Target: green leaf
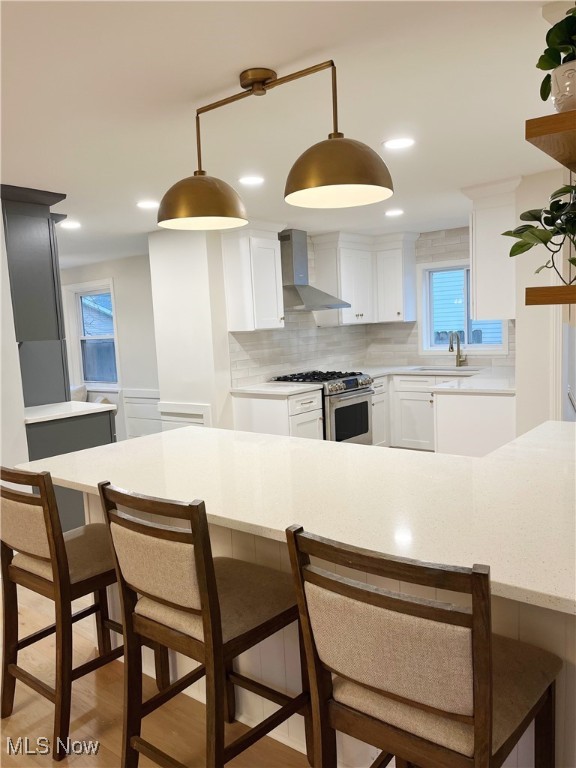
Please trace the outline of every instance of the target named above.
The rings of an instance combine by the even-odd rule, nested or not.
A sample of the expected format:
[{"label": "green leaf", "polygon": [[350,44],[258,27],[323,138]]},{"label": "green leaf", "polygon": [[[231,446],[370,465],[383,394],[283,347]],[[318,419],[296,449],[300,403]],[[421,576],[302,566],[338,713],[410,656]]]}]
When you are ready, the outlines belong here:
[{"label": "green leaf", "polygon": [[545,101],[550,97],[551,89],[551,75],[547,74],[544,78],[541,84],[540,89],[540,95],[542,100]]},{"label": "green leaf", "polygon": [[[559,50],[555,49],[548,48],[545,53],[540,56],[536,65],[536,67],[542,70],[552,70],[561,64],[561,56]],[[552,52],[553,56],[548,54],[548,52]]]},{"label": "green leaf", "polygon": [[560,197],[562,197],[568,194],[576,193],[576,185],[565,185],[554,192],[550,196],[550,201],[554,200]]},{"label": "green leaf", "polygon": [[530,243],[521,241],[512,245],[510,252],[510,258],[516,256],[531,249],[534,245],[534,243]]},{"label": "green leaf", "polygon": [[540,222],[541,215],[543,210],[537,209],[531,209],[520,214],[520,220],[525,221],[536,221]]},{"label": "green leaf", "polygon": [[566,16],[571,15],[576,15],[576,5],[575,7],[570,9],[566,11]]},{"label": "green leaf", "polygon": [[558,22],[549,29],[546,38],[546,43],[548,47],[556,48],[561,45],[570,44],[572,35],[576,34],[576,18],[572,15],[567,15],[565,18]]},{"label": "green leaf", "polygon": [[523,233],[522,238],[527,242],[535,244],[546,244],[552,239],[553,235],[550,231],[543,229],[532,228],[532,230],[528,232]]}]

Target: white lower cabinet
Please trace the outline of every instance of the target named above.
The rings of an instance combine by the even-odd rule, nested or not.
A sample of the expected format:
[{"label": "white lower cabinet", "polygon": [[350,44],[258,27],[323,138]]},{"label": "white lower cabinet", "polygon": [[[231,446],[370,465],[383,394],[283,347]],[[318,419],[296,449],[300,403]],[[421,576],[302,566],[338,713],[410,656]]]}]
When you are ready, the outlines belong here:
[{"label": "white lower cabinet", "polygon": [[290,436],[295,437],[318,439],[323,439],[323,418],[321,409],[293,416],[289,417],[289,432]]},{"label": "white lower cabinet", "polygon": [[234,428],[238,430],[315,439],[323,439],[323,423],[322,394],[320,389],[297,395],[272,396],[262,391],[251,393],[233,393]]},{"label": "white lower cabinet", "polygon": [[433,396],[428,392],[402,391],[395,394],[395,405],[393,427],[393,446],[398,447],[434,451],[434,411]]},{"label": "white lower cabinet", "polygon": [[375,446],[384,446],[386,447],[390,445],[390,406],[388,388],[388,378],[385,376],[375,378],[372,387],[374,393],[372,403],[372,431],[373,439],[372,444]]}]

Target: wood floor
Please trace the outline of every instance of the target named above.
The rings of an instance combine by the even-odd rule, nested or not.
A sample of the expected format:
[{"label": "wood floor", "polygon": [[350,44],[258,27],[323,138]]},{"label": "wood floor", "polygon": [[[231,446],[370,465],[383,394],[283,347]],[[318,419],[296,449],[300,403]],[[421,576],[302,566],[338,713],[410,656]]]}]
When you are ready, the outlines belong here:
[{"label": "wood floor", "polygon": [[[30,749],[36,748],[36,738],[52,736],[53,705],[22,683],[17,682],[14,710],[12,716],[1,721],[0,765],[6,768],[23,768],[53,765],[93,768],[120,768],[120,750],[122,735],[123,663],[116,661],[73,683],[72,710],[70,737],[74,740],[98,740],[100,744],[97,755],[71,755],[59,763],[53,763],[48,755],[7,755],[7,738],[15,744],[18,737],[29,738]],[[142,736],[192,768],[204,768],[205,707],[188,696],[181,694],[145,719]],[[226,765],[232,768],[305,768],[309,765],[304,755],[270,738],[265,738]],[[53,622],[53,603],[19,587],[19,621],[21,637]],[[54,681],[54,641],[53,636],[19,653],[19,663],[51,685]],[[94,657],[93,643],[83,624],[89,626],[90,618],[75,625],[74,632],[75,666]],[[236,723],[226,727],[227,739],[232,740],[246,730],[246,726]],[[156,691],[153,679],[145,678],[143,695],[147,697]],[[140,756],[140,768],[147,768],[156,764]],[[88,602],[77,601],[73,607],[79,608]]]}]

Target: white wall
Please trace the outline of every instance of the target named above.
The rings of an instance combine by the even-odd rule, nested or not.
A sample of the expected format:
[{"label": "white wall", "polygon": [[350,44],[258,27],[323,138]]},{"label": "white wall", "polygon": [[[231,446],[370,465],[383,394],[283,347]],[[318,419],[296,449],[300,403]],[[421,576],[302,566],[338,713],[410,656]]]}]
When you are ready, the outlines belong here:
[{"label": "white wall", "polygon": [[188,422],[217,427],[232,427],[230,387],[230,370],[227,339],[223,273],[219,233],[164,231],[150,234],[149,244],[160,395],[160,407],[164,421],[172,414],[180,426]]},{"label": "white wall", "polygon": [[61,270],[61,282],[63,286],[112,278],[115,301],[117,341],[119,354],[120,382],[122,389],[158,389],[158,371],[156,353],[149,259],[146,255],[100,262],[78,267]]},{"label": "white wall", "polygon": [[1,437],[0,460],[4,466],[12,466],[29,460],[24,421],[24,407],[21,376],[14,326],[3,225],[0,220],[1,262],[1,376],[0,380],[1,424]]},{"label": "white wall", "polygon": [[[529,286],[542,286],[556,284],[551,270],[545,270],[536,276],[535,269],[547,261],[547,250],[539,246],[515,258],[516,268],[516,375],[517,431],[518,436],[549,419],[561,418],[560,403],[561,371],[561,321],[562,309],[558,306],[525,306],[525,289]],[[525,210],[543,207],[547,202],[550,194],[564,183],[564,171],[560,168],[554,171],[531,175],[523,178],[516,192],[517,217]],[[511,222],[511,229],[519,223]]]}]

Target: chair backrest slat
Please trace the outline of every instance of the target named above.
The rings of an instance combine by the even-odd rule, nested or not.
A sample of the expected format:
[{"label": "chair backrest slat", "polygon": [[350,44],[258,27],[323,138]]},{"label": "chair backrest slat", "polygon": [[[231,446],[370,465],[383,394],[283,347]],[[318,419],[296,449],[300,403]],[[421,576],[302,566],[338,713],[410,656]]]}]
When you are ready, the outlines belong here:
[{"label": "chair backrest slat", "polygon": [[331,541],[322,537],[307,533],[300,540],[300,552],[338,565],[403,582],[415,583],[436,588],[471,594],[470,569],[454,566],[432,564],[389,555],[384,558],[377,552],[359,548],[346,544],[339,544],[337,548]]},{"label": "chair backrest slat", "polygon": [[[489,570],[485,565],[466,568],[421,563],[357,548],[306,533],[296,525],[286,530],[295,581],[311,679],[324,680],[329,672],[407,704],[474,725],[475,747],[479,754],[486,750],[489,737],[476,725],[479,720],[484,726],[491,716],[490,601]],[[472,608],[417,597],[378,587],[310,565],[310,556],[359,571],[472,596]]]}]

